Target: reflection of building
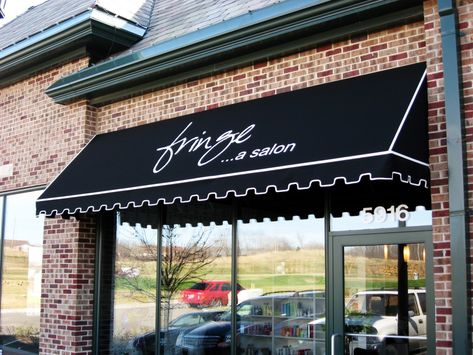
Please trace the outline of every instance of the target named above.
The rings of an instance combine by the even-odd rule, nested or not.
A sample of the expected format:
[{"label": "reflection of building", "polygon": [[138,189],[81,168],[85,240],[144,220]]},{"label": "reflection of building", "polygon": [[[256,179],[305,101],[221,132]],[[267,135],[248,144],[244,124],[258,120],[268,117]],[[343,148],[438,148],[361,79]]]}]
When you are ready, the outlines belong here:
[{"label": "reflection of building", "polygon": [[28,315],[32,315],[37,314],[39,309],[41,297],[41,287],[42,265],[42,260],[43,252],[42,247],[34,246],[29,246],[28,251],[28,282],[27,299],[27,303]]},{"label": "reflection of building", "polygon": [[[23,188],[45,188],[37,203],[37,211],[46,215],[42,262],[41,353],[101,351],[113,342],[113,313],[126,287],[113,279],[116,259],[125,254],[114,233],[124,224],[148,226],[160,237],[163,226],[177,226],[186,231],[198,226],[227,225],[220,240],[226,254],[204,271],[219,279],[244,278],[247,283],[273,291],[298,291],[307,285],[325,289],[329,321],[323,339],[330,345],[330,335],[343,332],[344,262],[348,248],[376,247],[381,261],[384,244],[398,249],[395,268],[389,273],[405,292],[415,273],[401,256],[404,245],[423,244],[426,278],[415,281],[427,288],[428,349],[444,353],[467,353],[471,347],[471,287],[469,238],[471,187],[467,182],[471,166],[471,67],[472,9],[468,2],[439,0],[295,1],[259,0],[204,2],[170,0],[130,2],[48,0],[0,29],[0,153],[1,199],[6,220],[12,212],[7,199]],[[302,234],[308,235],[305,245],[319,245],[319,254],[311,256],[318,268],[289,264],[286,252],[296,260]],[[141,268],[135,289],[156,291],[156,268]],[[295,231],[283,245],[260,230],[283,227]],[[247,268],[237,262],[240,255],[254,256],[259,247],[271,256]],[[369,268],[360,257],[356,269],[365,274],[357,285],[382,285],[383,280],[369,278]],[[40,256],[30,244],[14,245],[34,259]],[[138,247],[130,256],[148,259],[147,251]],[[38,265],[31,264],[33,284],[38,286]]]},{"label": "reflection of building", "polygon": [[4,246],[8,248],[26,253],[27,253],[30,247],[30,245],[28,241],[24,240],[17,240],[9,239],[4,242]]}]

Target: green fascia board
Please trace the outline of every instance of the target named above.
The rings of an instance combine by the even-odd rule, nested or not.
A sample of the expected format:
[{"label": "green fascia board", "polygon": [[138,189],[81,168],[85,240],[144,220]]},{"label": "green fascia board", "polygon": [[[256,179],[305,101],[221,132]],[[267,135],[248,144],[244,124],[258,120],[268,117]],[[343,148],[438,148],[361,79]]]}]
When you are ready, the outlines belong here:
[{"label": "green fascia board", "polygon": [[[336,27],[358,22],[376,16],[407,8],[422,14],[422,2],[418,0],[289,0],[232,19],[135,52],[119,57],[82,70],[57,81],[46,90],[47,94],[59,103],[65,103],[85,97],[90,99],[126,88],[131,92],[134,86],[141,86],[146,82],[153,81],[158,87],[160,79],[178,73],[182,73],[223,60],[271,47],[278,43],[296,40],[303,36],[307,36],[317,31],[332,30]],[[101,103],[94,100],[96,104]]]},{"label": "green fascia board", "polygon": [[410,9],[402,10],[373,18],[369,18],[349,25],[327,30],[308,36],[286,42],[276,43],[270,47],[258,49],[225,59],[219,61],[192,67],[184,72],[177,70],[165,76],[161,76],[158,80],[153,80],[143,81],[133,85],[116,86],[111,90],[95,92],[93,96],[89,96],[89,104],[97,106],[142,93],[160,89],[186,81],[193,80],[212,74],[216,74],[254,63],[279,57],[283,54],[290,54],[320,45],[328,42],[342,40],[350,36],[354,36],[390,27],[400,23],[399,19],[403,19],[404,23],[412,22],[422,18],[422,10],[420,7],[418,12],[414,12]]},{"label": "green fascia board", "polygon": [[[21,75],[22,71],[42,62],[50,62],[53,58],[74,50],[81,46],[93,46],[95,42],[105,43],[109,45],[116,45],[122,48],[128,48],[144,37],[145,32],[144,28],[121,19],[115,18],[96,9],[91,9],[65,21],[53,26],[26,39],[7,47],[0,51],[0,87],[15,79],[15,74]],[[8,81],[3,80],[9,77]]]}]

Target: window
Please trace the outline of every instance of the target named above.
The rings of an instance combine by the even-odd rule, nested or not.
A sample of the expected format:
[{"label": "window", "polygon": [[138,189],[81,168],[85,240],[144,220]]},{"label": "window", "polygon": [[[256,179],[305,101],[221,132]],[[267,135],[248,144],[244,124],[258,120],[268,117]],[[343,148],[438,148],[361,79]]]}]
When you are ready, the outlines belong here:
[{"label": "window", "polygon": [[419,310],[418,310],[414,294],[409,294],[408,299],[408,309],[410,313],[411,311],[413,315],[419,315]]},{"label": "window", "polygon": [[[278,200],[273,196],[247,198],[238,200],[182,204],[120,211],[114,238],[114,281],[102,288],[102,298],[107,287],[115,292],[108,323],[113,326],[113,339],[97,338],[107,346],[98,345],[106,354],[156,354],[231,353],[247,353],[276,354],[291,350],[301,353],[324,354],[326,350],[326,265],[327,239],[330,235],[327,221],[318,205],[324,199],[302,197],[292,198],[280,193]],[[375,259],[374,263],[364,265],[382,274],[386,278],[369,280],[361,285],[356,277],[348,286],[357,291],[345,295],[354,294],[348,312],[395,318],[398,312],[398,296],[389,281],[398,274],[393,266],[398,254],[397,244],[348,249],[348,271],[355,272],[364,256]],[[410,288],[423,287],[426,279],[422,258],[425,253],[422,245],[410,244],[411,259],[409,264]],[[332,225],[338,224],[341,230],[359,228],[363,223],[361,217],[342,216],[331,219]],[[397,222],[386,226],[399,228],[406,226]],[[102,254],[102,259],[111,253],[108,247]],[[378,291],[359,293],[361,288]],[[108,330],[107,324],[103,324],[102,330]]]},{"label": "window", "polygon": [[427,314],[426,301],[426,293],[417,293],[417,295],[419,299],[420,306],[424,315]]},{"label": "window", "polygon": [[42,191],[32,191],[30,192],[7,195],[0,199],[5,218],[2,231],[2,281],[0,333],[0,342],[3,346],[4,351],[9,350],[20,349],[25,353],[39,353],[39,323],[40,311],[43,231],[44,217],[35,217],[35,201]]},{"label": "window", "polygon": [[247,223],[240,221],[237,229],[238,253],[237,280],[245,289],[239,292],[237,309],[239,330],[239,347],[246,353],[279,354],[288,353],[289,349],[295,353],[308,354],[323,354],[325,342],[318,340],[325,339],[324,331],[320,328],[316,335],[315,327],[325,318],[325,239],[323,218],[318,219],[313,215],[309,215],[304,218],[295,217],[290,219],[276,218],[269,216],[261,221],[251,220]]}]

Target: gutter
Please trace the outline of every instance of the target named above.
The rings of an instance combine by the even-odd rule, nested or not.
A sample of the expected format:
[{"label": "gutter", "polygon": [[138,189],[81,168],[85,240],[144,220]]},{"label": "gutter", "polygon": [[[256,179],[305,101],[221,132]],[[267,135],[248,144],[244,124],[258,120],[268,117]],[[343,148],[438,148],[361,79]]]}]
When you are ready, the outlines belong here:
[{"label": "gutter", "polygon": [[44,62],[51,64],[50,60],[75,50],[80,47],[99,45],[109,48],[113,46],[121,50],[129,47],[144,37],[146,28],[118,17],[106,13],[97,9],[90,9],[51,27],[50,27],[10,46],[0,50],[0,87],[10,83],[20,77],[23,71],[34,65]]},{"label": "gutter", "polygon": [[[57,102],[63,104],[83,98],[91,99],[91,104],[101,104],[162,86],[211,74],[234,67],[248,64],[272,56],[284,54],[319,44],[322,40],[328,42],[340,36],[357,35],[354,31],[347,31],[347,27],[360,28],[360,33],[398,23],[405,23],[422,18],[422,1],[409,0],[289,0],[179,37],[96,65],[60,79],[48,88],[45,92]],[[270,49],[280,46],[276,54]],[[308,38],[307,43],[301,43],[301,38]],[[297,48],[290,47],[293,42],[297,42]],[[337,32],[337,28],[344,28],[343,33]],[[324,33],[330,33],[330,36],[319,36]],[[369,22],[370,25],[359,26]]]},{"label": "gutter", "polygon": [[442,57],[444,69],[445,102],[447,143],[449,203],[451,244],[452,326],[452,345],[454,354],[466,354],[470,348],[469,329],[470,329],[468,320],[470,312],[469,303],[468,284],[470,277],[467,260],[469,248],[468,243],[468,223],[467,198],[464,163],[466,154],[464,150],[463,134],[464,130],[464,121],[462,115],[462,106],[461,66],[457,12],[454,0],[438,0],[442,45]]}]

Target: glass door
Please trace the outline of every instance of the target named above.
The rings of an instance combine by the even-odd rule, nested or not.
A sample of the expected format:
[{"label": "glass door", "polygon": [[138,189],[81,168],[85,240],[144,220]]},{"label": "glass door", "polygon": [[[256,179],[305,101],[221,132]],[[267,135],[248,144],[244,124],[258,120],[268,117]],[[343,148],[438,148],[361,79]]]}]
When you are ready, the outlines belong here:
[{"label": "glass door", "polygon": [[378,234],[374,232],[333,237],[334,289],[334,321],[335,337],[333,353],[348,355],[390,355],[427,354],[429,347],[429,335],[433,329],[431,319],[433,303],[430,270],[431,251],[426,238],[430,233],[415,231],[410,233],[400,232]]}]

